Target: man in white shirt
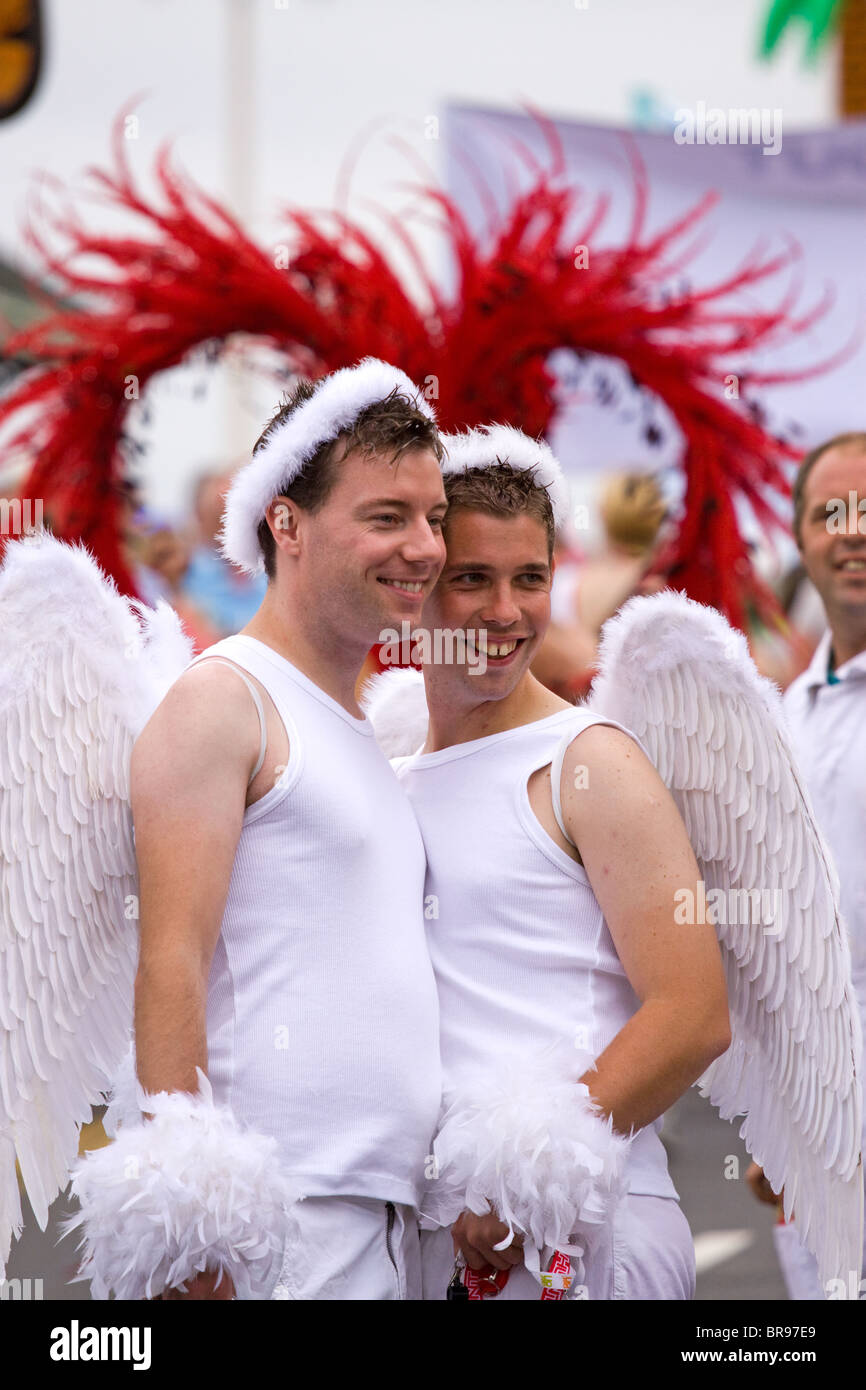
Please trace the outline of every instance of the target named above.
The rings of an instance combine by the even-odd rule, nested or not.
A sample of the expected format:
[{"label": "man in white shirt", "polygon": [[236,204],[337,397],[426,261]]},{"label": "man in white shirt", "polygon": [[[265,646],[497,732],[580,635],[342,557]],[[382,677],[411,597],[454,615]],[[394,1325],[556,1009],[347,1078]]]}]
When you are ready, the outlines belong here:
[{"label": "man in white shirt", "polygon": [[[136,1070],[145,1093],[168,1093],[175,1110],[122,1134],[142,1157],[127,1174],[113,1145],[87,1160],[94,1174],[83,1209],[91,1272],[122,1298],[149,1279],[160,1298],[228,1298],[242,1278],[246,1297],[301,1299],[420,1298],[416,1205],[441,1093],[435,985],[424,935],[424,848],[410,807],[354,698],[363,657],[385,627],[417,618],[444,562],[441,447],[432,412],[409,379],[390,365],[370,359],[312,385],[301,382],[271,421],[227,497],[223,543],[228,559],[251,574],[266,568],[269,582],[263,604],[244,630],[207,650],[171,688],[135,744],[130,782],[140,880],[141,940],[135,1003]],[[294,1209],[299,1241],[265,1267],[264,1287],[251,1286],[234,1248],[267,1249],[260,1146],[243,1157],[248,1132],[275,1141],[279,1163],[304,1200]],[[135,1242],[140,1229],[172,1250],[168,1275],[160,1248],[154,1266]],[[215,1136],[201,1159],[186,1152],[198,1133]],[[204,1073],[223,1116],[216,1118],[196,1078]],[[111,1222],[127,1198],[136,1211]],[[214,1238],[189,1245],[215,1224]]]},{"label": "man in white shirt", "polygon": [[[536,1161],[554,1145],[589,1157],[585,1176],[570,1167],[561,1196],[568,1209],[548,1221],[528,1195],[538,1225],[557,1226],[566,1246],[526,1242],[526,1253],[495,1210],[482,1217],[459,1209],[434,1172],[421,1212],[436,1228],[422,1232],[424,1299],[445,1298],[456,1249],[465,1261],[461,1289],[476,1298],[505,1283],[499,1297],[522,1300],[565,1296],[610,1299],[688,1299],[694,1290],[692,1241],[669,1176],[655,1121],[730,1043],[726,990],[715,929],[707,923],[682,932],[672,913],[672,885],[699,877],[683,821],[656,770],[628,730],[569,704],[540,685],[529,669],[549,622],[554,522],[551,498],[559,468],[547,447],[503,426],[446,441],[451,465],[459,458],[465,469],[447,474],[446,565],[423,616],[425,628],[465,632],[486,654],[485,666],[446,662],[424,666],[430,728],[424,750],[397,767],[418,819],[428,856],[428,932],[440,999],[442,1057],[446,1096],[454,1097],[480,1073],[493,1108],[475,1127],[491,1167],[529,1195],[536,1191]],[[517,1089],[497,1109],[495,1072],[502,1065]],[[626,1188],[613,1216],[605,1214],[612,1184]],[[467,1131],[455,1120],[458,1148]],[[636,1129],[629,1151],[623,1138]]]},{"label": "man in white shirt", "polygon": [[[784,706],[796,754],[821,828],[831,848],[840,879],[842,912],[849,932],[853,981],[866,1025],[866,433],[848,433],[829,440],[806,455],[795,480],[793,531],[806,572],[823,600],[828,625],[809,666],[785,691]],[[825,1296],[818,1283],[815,1261],[798,1242],[795,1222],[776,1228],[777,1247],[792,1297],[817,1299]],[[760,1200],[777,1201],[755,1164],[749,1171],[750,1184]],[[856,1270],[850,1287],[855,1288],[862,1274]]]}]

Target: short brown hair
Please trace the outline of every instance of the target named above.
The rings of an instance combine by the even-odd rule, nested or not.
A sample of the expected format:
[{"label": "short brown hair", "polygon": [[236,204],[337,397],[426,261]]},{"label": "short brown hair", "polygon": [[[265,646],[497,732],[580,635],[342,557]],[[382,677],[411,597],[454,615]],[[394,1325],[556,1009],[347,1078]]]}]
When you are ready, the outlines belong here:
[{"label": "short brown hair", "polygon": [[[387,397],[368,406],[359,414],[352,426],[318,448],[293,480],[275,491],[275,496],[286,496],[308,511],[315,512],[324,505],[338,478],[339,466],[350,452],[357,450],[368,456],[393,450],[391,462],[409,450],[430,448],[441,463],[444,451],[435,423],[411,399],[396,387]],[[254,456],[267,444],[282,423],[315,394],[318,385],[302,377],[286,396],[254,445]],[[267,519],[262,519],[257,532],[268,579],[274,580],[276,547]]]},{"label": "short brown hair", "polygon": [[535,469],[514,468],[506,462],[498,461],[488,466],[472,468],[444,475],[445,494],[449,504],[445,519],[446,542],[448,522],[453,513],[459,509],[479,511],[496,516],[510,516],[528,513],[543,524],[547,535],[549,559],[552,559],[555,539],[555,524],[552,504],[547,489],[535,481]]},{"label": "short brown hair", "polygon": [[856,446],[866,454],[866,432],[847,432],[833,437],[810,451],[803,459],[796,474],[792,488],[793,516],[793,531],[796,542],[801,543],[801,528],[805,505],[805,487],[807,479],[814,466],[825,453],[836,447]]}]

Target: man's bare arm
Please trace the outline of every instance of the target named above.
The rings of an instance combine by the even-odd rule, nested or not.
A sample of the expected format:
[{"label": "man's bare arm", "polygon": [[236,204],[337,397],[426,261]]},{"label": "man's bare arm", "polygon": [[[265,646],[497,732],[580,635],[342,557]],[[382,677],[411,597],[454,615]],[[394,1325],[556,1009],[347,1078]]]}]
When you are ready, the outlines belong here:
[{"label": "man's bare arm", "polygon": [[207,1072],[206,1003],[209,971],[221,923],[244,812],[247,784],[258,753],[259,739],[255,710],[248,691],[234,673],[216,664],[206,663],[185,674],[169,692],[136,742],[132,757],[131,792],[140,888],[140,952],[135,991],[135,1025],[138,1077],[146,1091],[197,1091],[196,1066]]},{"label": "man's bare arm", "polygon": [[[629,980],[642,1005],[597,1059],[597,1068],[581,1077],[595,1101],[622,1134],[644,1126],[664,1112],[730,1044],[726,986],[715,929],[709,924],[677,925],[674,921],[675,889],[694,888],[700,873],[678,810],[658,774],[631,738],[610,726],[591,726],[576,739],[566,754],[561,787],[564,824],[577,847]],[[508,1232],[495,1211],[480,1217],[465,1211],[452,1229],[452,1239],[471,1267],[505,1269],[522,1260],[523,1252],[518,1240],[502,1252],[493,1248]]]},{"label": "man's bare arm", "polygon": [[[655,769],[631,738],[610,726],[591,726],[576,739],[566,755],[562,781],[563,817],[578,850],[629,980],[642,1005],[599,1056],[596,1070],[583,1077],[597,1103],[622,1133],[645,1126],[664,1112],[730,1044],[726,985],[715,927],[710,923],[678,924],[674,919],[676,890],[694,889],[701,874],[673,798]],[[575,777],[579,765],[586,771]]]}]

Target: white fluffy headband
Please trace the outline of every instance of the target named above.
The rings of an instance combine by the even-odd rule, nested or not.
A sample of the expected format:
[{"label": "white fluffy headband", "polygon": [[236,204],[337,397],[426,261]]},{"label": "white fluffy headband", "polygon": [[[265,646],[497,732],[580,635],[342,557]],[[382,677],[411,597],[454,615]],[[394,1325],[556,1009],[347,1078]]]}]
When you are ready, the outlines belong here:
[{"label": "white fluffy headband", "polygon": [[443,476],[470,469],[488,467],[500,462],[516,469],[535,469],[535,482],[547,490],[552,506],[555,524],[558,530],[567,522],[569,514],[569,492],[562,469],[548,445],[541,441],[536,441],[514,427],[494,424],[468,430],[464,433],[441,436],[447,453],[442,466]]},{"label": "white fluffy headband", "polygon": [[236,566],[253,576],[263,570],[263,559],[257,533],[269,504],[299,473],[318,448],[351,427],[362,412],[371,405],[388,397],[396,388],[405,395],[435,424],[435,412],[404,371],[370,356],[353,367],[341,369],[320,380],[312,397],[294,410],[287,420],[276,427],[265,445],[236,475],[227,496],[220,540],[222,552]]}]

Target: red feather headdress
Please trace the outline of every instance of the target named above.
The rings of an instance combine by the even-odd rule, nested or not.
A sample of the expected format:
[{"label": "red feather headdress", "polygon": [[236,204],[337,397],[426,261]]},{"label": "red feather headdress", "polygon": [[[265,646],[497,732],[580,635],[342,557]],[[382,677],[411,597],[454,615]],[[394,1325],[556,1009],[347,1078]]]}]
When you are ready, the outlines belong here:
[{"label": "red feather headdress", "polygon": [[[431,392],[441,427],[449,432],[496,421],[538,436],[549,430],[556,405],[549,355],[561,347],[619,358],[635,382],[664,401],[684,435],[685,512],[663,564],[672,584],[743,625],[746,602],[773,606],[753,572],[735,515],[734,498],[740,493],[769,528],[780,525],[768,495],[788,493],[783,464],[795,451],[763,428],[756,414],[723,397],[722,383],[748,355],[807,329],[824,310],[823,303],[797,319],[791,290],[773,310],[744,313],[734,297],[790,265],[795,252],[755,253],[724,282],[703,288],[672,288],[672,276],[689,257],[683,241],[708,210],[709,198],[653,236],[646,234],[647,190],[643,168],[635,161],[635,204],[629,235],[619,248],[598,245],[607,202],[601,198],[575,233],[578,191],[563,185],[558,155],[495,216],[483,237],[473,235],[453,200],[434,188],[420,193],[438,215],[457,268],[455,289],[447,295],[436,285],[404,224],[390,216],[387,224],[414,268],[427,303],[410,294],[381,248],[357,225],[336,213],[325,219],[289,210],[291,254],[285,267],[248,237],[230,213],[175,170],[165,148],[155,162],[161,205],[146,200],[133,182],[119,123],[114,136],[114,168],[91,173],[110,200],[140,220],[145,236],[98,235],[71,213],[41,218],[64,245],[63,255],[49,249],[44,231],[30,229],[30,239],[66,294],[85,296],[94,306],[56,314],[6,344],[37,363],[0,402],[0,426],[12,425],[12,447],[26,449],[32,464],[21,495],[43,499],[46,518],[58,537],[83,540],[124,591],[133,592],[118,533],[124,423],[131,403],[155,374],[179,363],[205,344],[217,355],[236,333],[265,340],[284,355],[288,369],[316,377],[370,355],[390,361]],[[808,375],[748,373],[749,388]],[[585,265],[575,268],[574,244],[590,248]],[[84,273],[83,258],[100,268]]]}]

